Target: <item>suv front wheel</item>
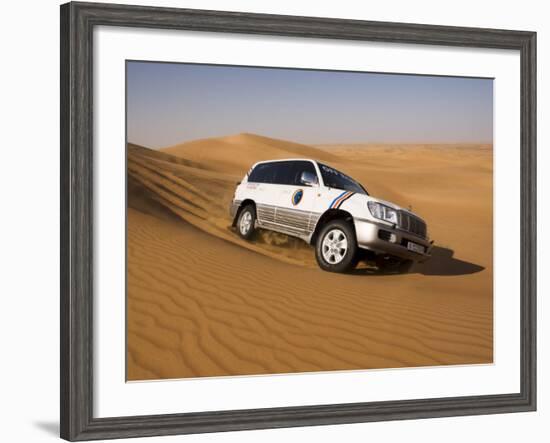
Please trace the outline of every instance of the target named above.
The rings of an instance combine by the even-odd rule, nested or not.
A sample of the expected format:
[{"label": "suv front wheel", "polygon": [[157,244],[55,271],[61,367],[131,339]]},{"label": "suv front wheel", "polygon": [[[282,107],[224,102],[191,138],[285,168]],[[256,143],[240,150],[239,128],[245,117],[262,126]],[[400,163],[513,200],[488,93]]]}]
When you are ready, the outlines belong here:
[{"label": "suv front wheel", "polygon": [[345,272],[354,268],[356,264],[357,248],[355,233],[351,225],[347,222],[343,220],[334,220],[327,223],[321,230],[317,238],[316,245],[316,257],[318,265],[325,271],[334,272]]}]

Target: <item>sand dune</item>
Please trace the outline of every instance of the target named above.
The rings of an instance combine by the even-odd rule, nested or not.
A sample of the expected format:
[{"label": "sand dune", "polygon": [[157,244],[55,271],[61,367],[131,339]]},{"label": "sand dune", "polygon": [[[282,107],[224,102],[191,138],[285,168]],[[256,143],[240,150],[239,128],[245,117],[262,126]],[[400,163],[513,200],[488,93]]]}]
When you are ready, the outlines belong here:
[{"label": "sand dune", "polygon": [[[132,185],[131,190],[141,187],[148,191],[144,196],[157,202],[163,207],[168,209],[183,220],[209,234],[239,246],[290,264],[313,267],[314,261],[309,248],[299,240],[271,232],[262,232],[257,241],[253,243],[243,241],[232,231],[228,211],[238,177],[229,174],[224,176],[212,171],[208,174],[201,169],[186,167],[183,171],[178,159],[170,160],[171,156],[141,147],[128,144],[128,168],[129,180]],[[129,197],[129,206],[134,204],[130,192]]]},{"label": "sand dune", "polygon": [[259,160],[259,156],[266,159],[297,158],[313,158],[329,162],[337,161],[337,157],[329,152],[312,147],[291,142],[273,139],[252,134],[239,134],[233,136],[198,140],[162,149],[162,152],[194,161],[201,164],[206,164],[214,171],[228,172],[235,173],[241,177],[246,173],[252,164]]},{"label": "sand dune", "polygon": [[[489,146],[369,145],[309,146],[248,134],[195,141],[156,151],[128,144],[128,380],[190,377],[477,363],[492,362],[492,151]],[[302,242],[279,234],[263,233],[254,244],[242,241],[231,229],[227,210],[235,185],[254,162],[268,158],[312,157],[323,160],[357,178],[375,195],[412,208],[426,219],[437,246],[432,261],[415,267],[408,275],[380,275],[364,264],[352,275],[339,275],[322,272],[315,264],[313,250]]]}]

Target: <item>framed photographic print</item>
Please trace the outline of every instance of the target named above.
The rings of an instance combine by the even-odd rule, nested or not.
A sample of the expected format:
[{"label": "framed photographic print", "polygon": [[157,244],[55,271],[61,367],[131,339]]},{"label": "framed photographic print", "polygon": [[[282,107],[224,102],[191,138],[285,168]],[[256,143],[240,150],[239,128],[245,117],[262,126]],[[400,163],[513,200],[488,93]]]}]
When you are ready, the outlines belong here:
[{"label": "framed photographic print", "polygon": [[69,2],[61,7],[61,434],[68,441],[528,411],[536,409],[535,111],[536,35],[530,32]]}]

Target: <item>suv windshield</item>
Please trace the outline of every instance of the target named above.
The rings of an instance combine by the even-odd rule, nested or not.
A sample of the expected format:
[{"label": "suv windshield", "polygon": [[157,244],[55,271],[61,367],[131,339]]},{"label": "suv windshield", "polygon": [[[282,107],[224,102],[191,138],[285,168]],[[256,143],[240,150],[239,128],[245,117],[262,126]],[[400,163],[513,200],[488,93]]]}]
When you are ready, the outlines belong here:
[{"label": "suv windshield", "polygon": [[325,186],[332,188],[345,190],[363,194],[368,194],[364,187],[360,184],[348,176],[337,170],[326,165],[319,163],[319,166],[323,180]]}]

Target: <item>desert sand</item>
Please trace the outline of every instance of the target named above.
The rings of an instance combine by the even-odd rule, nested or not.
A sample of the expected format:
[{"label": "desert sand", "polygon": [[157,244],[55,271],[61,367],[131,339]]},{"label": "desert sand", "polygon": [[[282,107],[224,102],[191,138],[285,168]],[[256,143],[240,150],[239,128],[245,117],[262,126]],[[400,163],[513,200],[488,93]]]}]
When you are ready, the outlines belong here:
[{"label": "desert sand", "polygon": [[[489,363],[493,361],[492,222],[492,147],[488,145],[330,145],[310,146],[248,134],[200,140],[155,151],[128,143],[128,228],[127,379],[133,380],[300,372]],[[254,162],[264,159],[312,157],[330,164],[362,182],[372,195],[412,208],[428,222],[429,233],[435,244],[432,260],[415,266],[407,275],[383,275],[362,263],[352,274],[340,275],[323,272],[316,266],[313,249],[301,241],[278,234],[262,232],[254,243],[245,242],[231,229],[228,208],[235,186]]]}]

